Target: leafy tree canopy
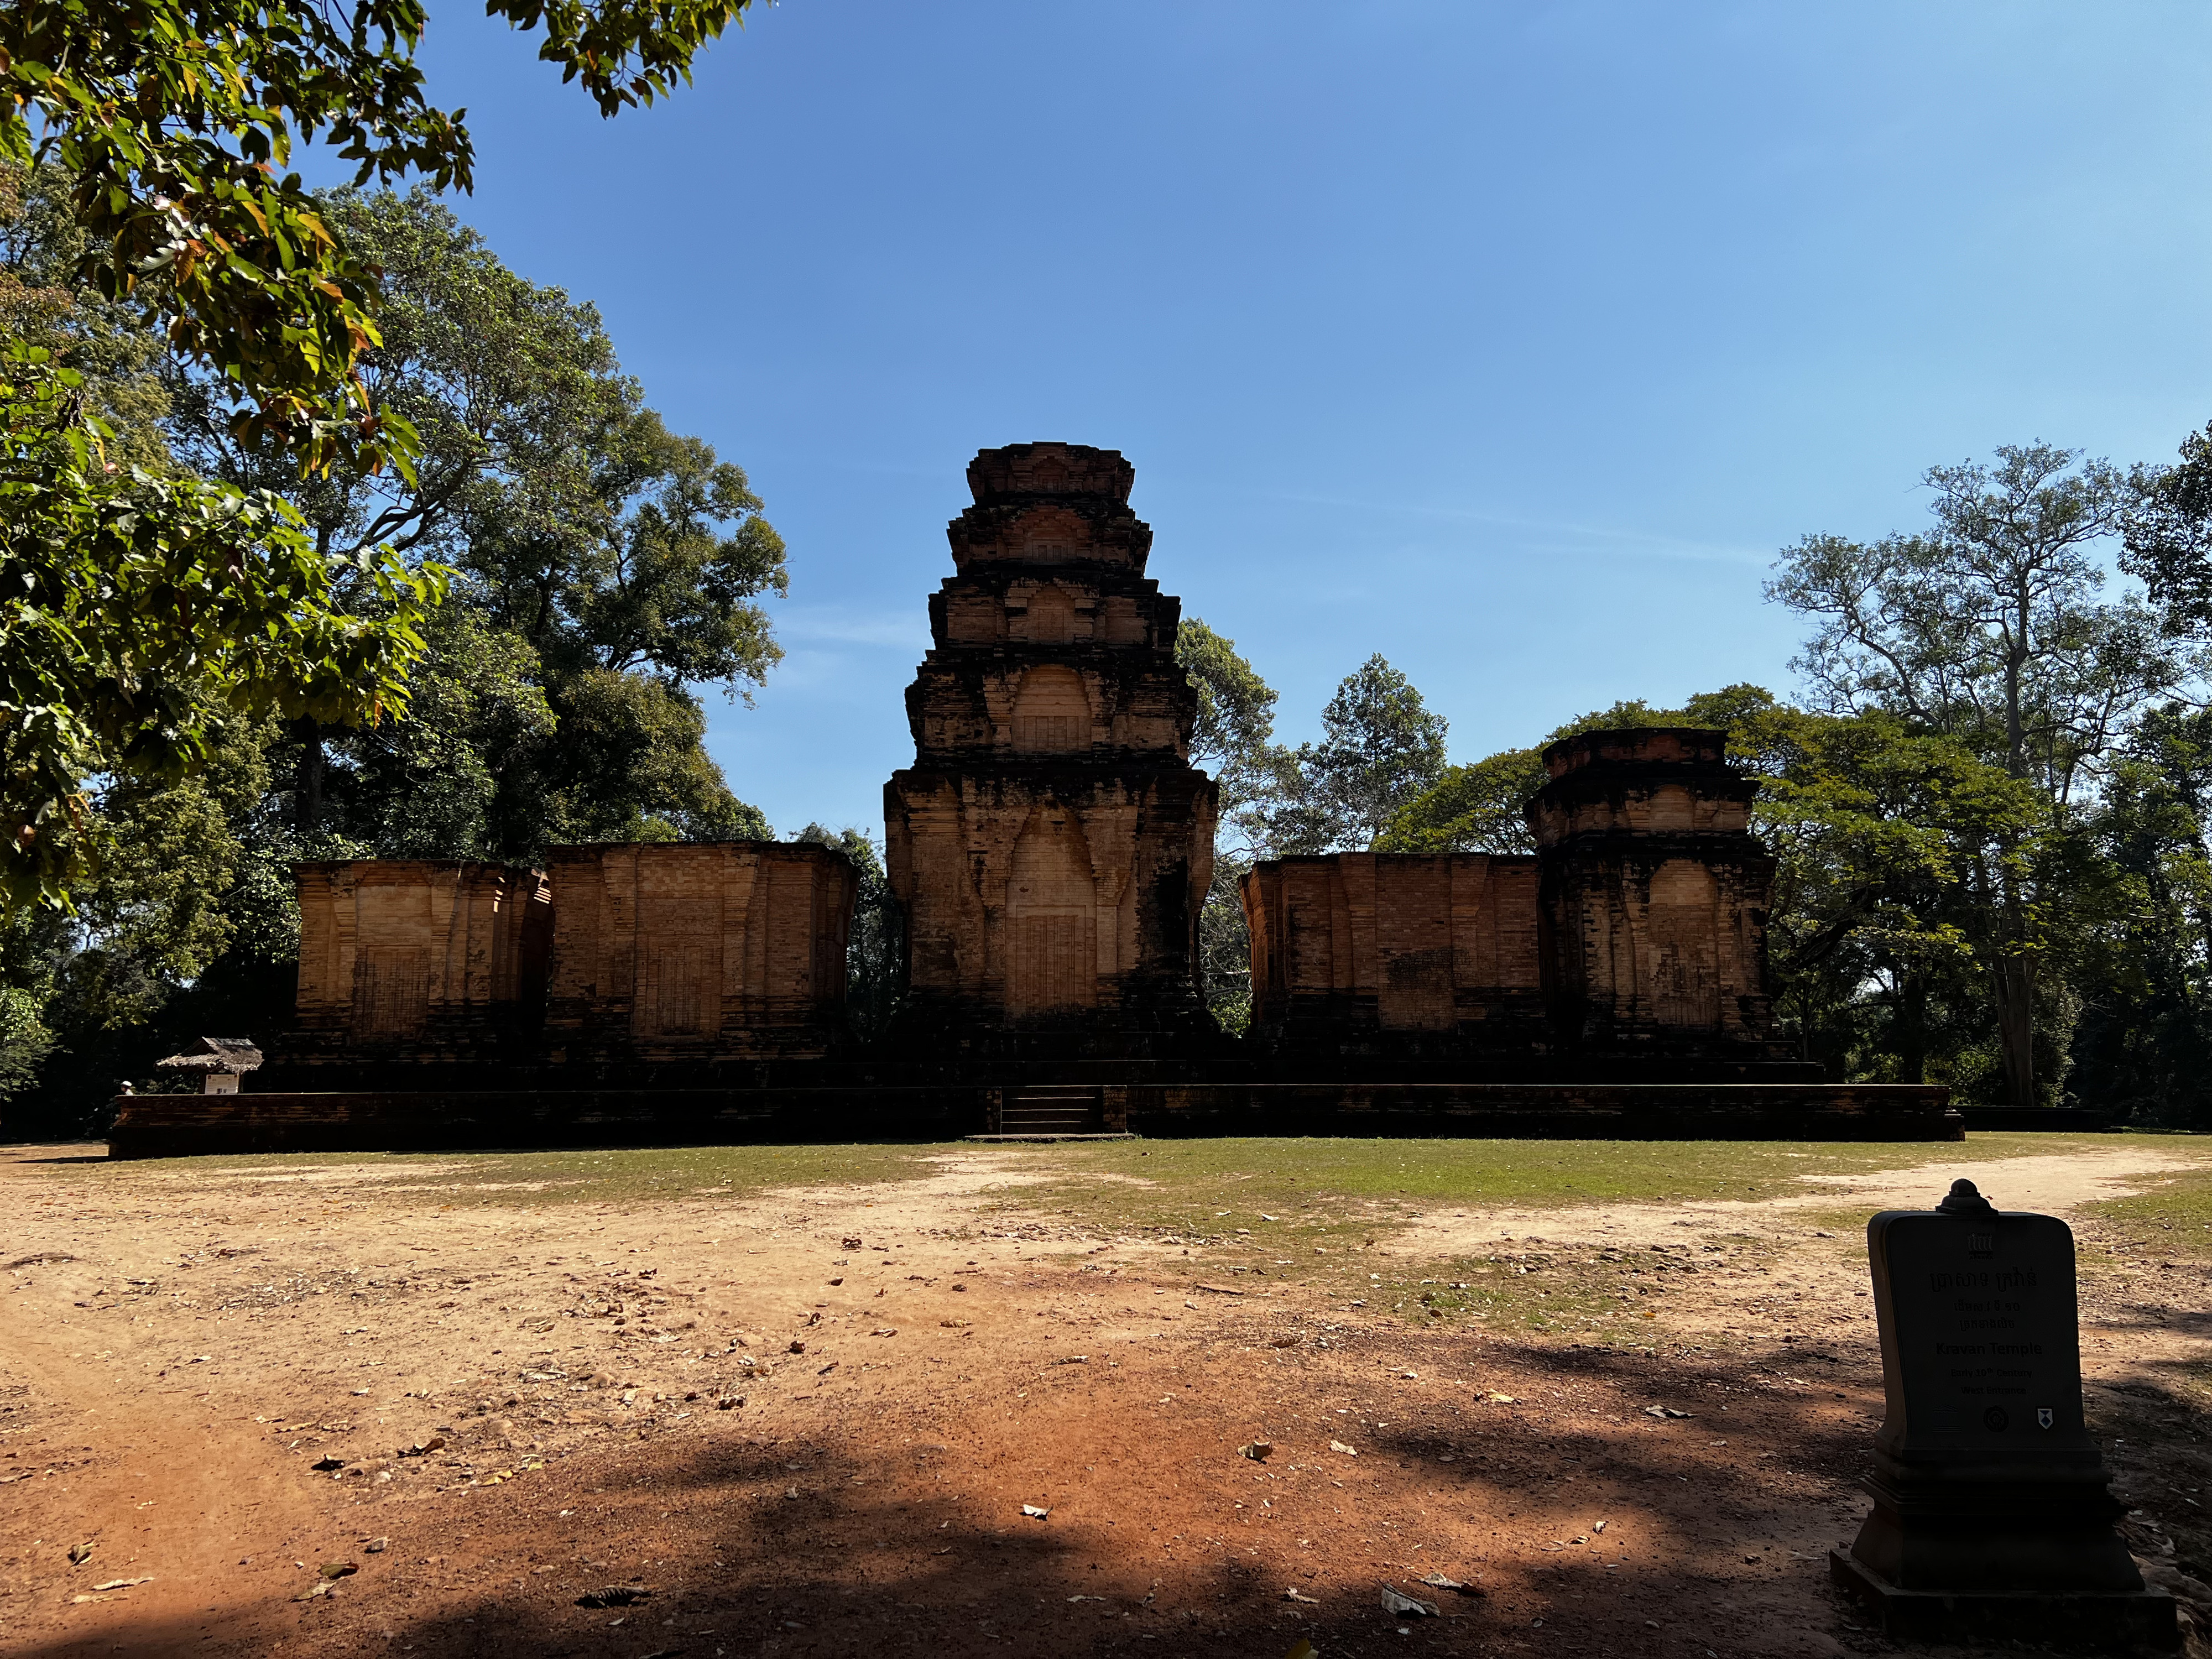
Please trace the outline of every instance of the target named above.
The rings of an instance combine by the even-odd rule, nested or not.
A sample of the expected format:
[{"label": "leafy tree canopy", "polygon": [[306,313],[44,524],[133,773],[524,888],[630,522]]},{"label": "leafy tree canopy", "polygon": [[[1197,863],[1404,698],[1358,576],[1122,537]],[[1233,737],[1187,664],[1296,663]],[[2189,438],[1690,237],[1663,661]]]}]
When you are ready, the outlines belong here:
[{"label": "leafy tree canopy", "polygon": [[[359,362],[380,343],[376,274],[289,167],[295,143],[325,143],[356,167],[356,185],[419,174],[438,190],[469,187],[472,150],[462,119],[430,104],[415,58],[427,19],[416,0],[366,0],[334,7],[281,0],[46,0],[0,9],[0,159],[14,197],[26,172],[47,162],[70,182],[71,282],[0,283],[0,306],[37,330],[65,331],[79,292],[134,311],[177,357],[216,386],[235,441],[285,454],[308,475],[409,471],[422,440],[404,413],[375,402]],[[273,710],[317,722],[371,723],[398,708],[442,573],[366,546],[342,566],[279,496],[163,474],[110,449],[118,434],[65,351],[13,331],[0,344],[0,918],[27,902],[65,907],[70,884],[86,872],[86,780],[107,769],[174,781],[205,766],[220,722]],[[582,82],[606,115],[665,94],[748,0],[672,0],[650,7],[593,5],[587,0],[491,0],[490,12],[541,38],[540,54]],[[684,504],[672,532],[641,527],[634,561],[712,561],[685,542]],[[720,641],[724,660],[743,656],[743,636]],[[709,483],[703,494],[726,506],[730,488]]]},{"label": "leafy tree canopy", "polygon": [[1323,711],[1322,742],[1299,745],[1277,805],[1267,815],[1268,838],[1279,852],[1304,854],[1375,846],[1405,805],[1434,785],[1447,767],[1446,720],[1431,711],[1407,678],[1378,653],[1341,683]]},{"label": "leafy tree canopy", "polygon": [[[325,143],[356,167],[356,185],[420,175],[437,191],[471,188],[473,149],[461,114],[434,106],[415,59],[428,20],[419,0],[362,0],[337,7],[270,0],[45,0],[0,12],[0,159],[58,161],[75,179],[73,213],[89,237],[80,274],[106,298],[135,300],[180,352],[230,385],[242,402],[240,435],[271,439],[319,469],[339,459],[369,467],[410,447],[409,434],[374,407],[354,371],[357,357],[379,341],[375,271],[332,228],[296,173],[285,173],[296,144]],[[596,5],[583,0],[489,0],[489,12],[542,38],[538,55],[582,82],[605,116],[665,94],[749,0],[667,0],[653,7]]]}]

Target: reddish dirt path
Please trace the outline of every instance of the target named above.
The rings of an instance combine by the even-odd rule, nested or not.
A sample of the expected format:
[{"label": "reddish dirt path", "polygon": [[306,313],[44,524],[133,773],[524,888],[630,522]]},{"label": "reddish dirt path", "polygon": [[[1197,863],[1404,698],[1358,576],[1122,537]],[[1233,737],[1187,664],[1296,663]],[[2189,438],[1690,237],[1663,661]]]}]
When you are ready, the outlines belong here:
[{"label": "reddish dirt path", "polygon": [[[975,1218],[988,1159],[951,1164],[942,1180],[640,1206],[407,1208],[371,1196],[367,1172],[300,1164],[282,1180],[172,1164],[87,1174],[64,1148],[1,1154],[0,1650],[12,1655],[785,1656],[927,1653],[1283,1655],[1304,1635],[1322,1653],[1814,1655],[1888,1651],[1826,1588],[1823,1553],[1853,1531],[1880,1376],[1839,1243],[1807,1244],[1782,1331],[1729,1352],[1692,1352],[1703,1321],[1741,1318],[1778,1288],[1703,1279],[1664,1352],[1630,1352],[1462,1328],[1412,1330],[1280,1280],[1269,1295],[1210,1295],[1148,1263],[1149,1253]],[[2203,1486],[2191,1399],[2158,1389],[2108,1401],[2136,1413],[2122,1473],[2144,1497],[2133,1535],[2146,1555],[2193,1523],[2166,1486]],[[2084,1304],[2108,1377],[2199,1342],[2212,1303],[2200,1273],[2177,1268]],[[1549,1212],[1555,1237],[1628,1225],[1627,1208]],[[1436,1619],[1386,1614],[1382,1585],[1437,1603]],[[325,1562],[358,1568],[318,1595]],[[1433,1572],[1468,1583],[1470,1594],[1422,1587]]]}]

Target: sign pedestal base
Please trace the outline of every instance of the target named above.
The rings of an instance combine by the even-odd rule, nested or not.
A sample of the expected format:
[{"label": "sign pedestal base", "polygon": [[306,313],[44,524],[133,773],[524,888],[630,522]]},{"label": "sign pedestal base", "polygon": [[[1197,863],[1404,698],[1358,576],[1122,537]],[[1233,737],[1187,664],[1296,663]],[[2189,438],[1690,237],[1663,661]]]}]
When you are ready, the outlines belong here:
[{"label": "sign pedestal base", "polygon": [[1829,1553],[1830,1578],[1873,1612],[1884,1633],[1893,1638],[1935,1641],[2023,1638],[2072,1648],[2112,1651],[2172,1652],[2181,1645],[2174,1602],[2165,1592],[2151,1589],[2064,1594],[1984,1593],[1905,1589],[1892,1583],[1842,1549]]}]

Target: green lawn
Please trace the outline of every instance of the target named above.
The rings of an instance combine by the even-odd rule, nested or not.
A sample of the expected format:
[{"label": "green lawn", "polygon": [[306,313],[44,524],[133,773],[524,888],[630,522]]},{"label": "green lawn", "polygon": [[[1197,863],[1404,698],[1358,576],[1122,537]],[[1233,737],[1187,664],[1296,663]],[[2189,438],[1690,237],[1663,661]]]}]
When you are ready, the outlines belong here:
[{"label": "green lawn", "polygon": [[[2200,1257],[2212,1255],[2212,1169],[2188,1171],[2160,1182],[2136,1196],[2099,1202],[2084,1206],[2086,1213],[2109,1221],[2127,1231],[2138,1242],[2156,1245],[2160,1250]],[[2203,1146],[2212,1154],[2212,1146],[2196,1137],[2175,1138],[2177,1151]]]},{"label": "green lawn", "polygon": [[[1376,1225],[1443,1207],[1481,1205],[1547,1208],[1609,1201],[1753,1200],[1807,1189],[1802,1176],[1940,1166],[1958,1161],[1963,1150],[1954,1144],[1472,1139],[1231,1139],[1044,1146],[1029,1160],[1068,1176],[1048,1188],[1009,1188],[1009,1202],[1074,1213],[1097,1224],[1164,1228],[1200,1234],[1312,1225],[1317,1213],[1340,1212],[1350,1200]],[[2110,1144],[2117,1136],[1976,1135],[1969,1151],[1977,1159]]]},{"label": "green lawn", "polygon": [[225,1190],[298,1188],[303,1199],[429,1207],[615,1204],[748,1196],[767,1189],[788,1187],[861,1186],[922,1177],[940,1172],[931,1158],[948,1150],[943,1146],[818,1144],[526,1152],[237,1155],[78,1166],[62,1176],[132,1187],[149,1199],[165,1187],[189,1188],[198,1199]]}]

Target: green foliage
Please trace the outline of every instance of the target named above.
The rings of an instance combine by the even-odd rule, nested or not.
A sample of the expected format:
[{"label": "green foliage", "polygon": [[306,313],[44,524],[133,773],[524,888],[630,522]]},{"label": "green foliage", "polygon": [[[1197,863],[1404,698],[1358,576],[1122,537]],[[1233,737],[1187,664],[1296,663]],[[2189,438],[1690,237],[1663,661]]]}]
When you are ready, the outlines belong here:
[{"label": "green foliage", "polygon": [[2122,568],[2144,582],[2151,602],[2161,610],[2170,633],[2201,637],[2212,628],[2212,425],[2184,439],[2178,465],[2134,474],[2139,496],[2121,526],[2125,546],[2120,560]]},{"label": "green foliage", "polygon": [[1200,917],[1200,978],[1209,1009],[1225,1032],[1240,1033],[1249,1025],[1250,1007],[1249,934],[1239,885],[1267,838],[1267,818],[1286,777],[1295,778],[1295,763],[1272,738],[1278,695],[1235,648],[1235,642],[1193,617],[1179,623],[1175,655],[1200,695],[1191,750],[1192,760],[1212,771],[1220,789],[1220,822],[1212,878]]},{"label": "green foliage", "polygon": [[1341,683],[1324,710],[1322,741],[1300,745],[1266,819],[1268,842],[1281,854],[1306,854],[1374,846],[1405,805],[1437,782],[1446,766],[1447,721],[1430,710],[1407,678],[1378,653]]},{"label": "green foliage", "polygon": [[382,404],[404,415],[422,439],[412,473],[289,478],[283,453],[236,438],[222,385],[200,376],[180,379],[170,426],[178,453],[201,471],[240,485],[285,489],[324,546],[346,553],[384,544],[458,568],[461,598],[530,647],[556,678],[598,668],[650,672],[671,683],[719,684],[734,695],[761,681],[781,654],[755,596],[787,589],[783,546],[740,470],[697,439],[671,434],[622,368],[596,310],[508,270],[479,237],[428,194],[380,192],[320,198],[327,219],[383,271],[383,341],[362,355],[360,370]]},{"label": "green foliage", "polygon": [[1745,730],[1759,715],[1778,706],[1771,694],[1754,685],[1739,684],[1693,696],[1681,709],[1654,709],[1644,700],[1626,700],[1564,724],[1535,747],[1505,750],[1477,762],[1447,766],[1433,785],[1401,805],[1375,844],[1376,850],[1405,853],[1479,852],[1503,854],[1529,854],[1536,849],[1526,820],[1526,806],[1548,778],[1541,757],[1543,747],[1583,732],[1668,726]]},{"label": "green foliage", "polygon": [[[738,470],[664,428],[619,367],[594,312],[514,276],[434,201],[379,194],[332,198],[330,214],[362,244],[392,254],[391,328],[363,371],[424,433],[423,462],[411,477],[333,472],[305,479],[275,443],[239,439],[210,376],[152,374],[113,311],[46,303],[42,276],[64,265],[51,237],[23,236],[14,302],[69,349],[106,366],[83,383],[86,401],[137,399],[140,474],[100,475],[142,499],[249,504],[268,520],[270,544],[293,562],[266,585],[239,580],[238,537],[210,538],[181,608],[131,619],[189,652],[164,683],[199,701],[177,728],[200,745],[182,768],[101,766],[55,834],[70,836],[83,917],[0,937],[7,984],[30,1011],[0,1036],[9,1119],[78,1129],[94,1121],[106,1095],[204,1022],[208,1030],[264,1034],[284,1017],[298,925],[290,866],[303,858],[377,856],[534,861],[557,842],[767,837],[769,825],[735,795],[705,750],[701,678],[734,692],[763,677],[779,654],[754,594],[782,589],[784,551]],[[296,633],[301,570],[325,572],[324,605],[333,636],[358,647],[299,695]],[[216,604],[281,605],[286,582],[295,608],[274,631],[196,630]],[[179,859],[142,857],[163,811],[202,813]],[[257,763],[249,786],[202,776],[234,741],[249,741]],[[245,678],[264,641],[278,659],[265,695]],[[94,710],[121,690],[100,684],[70,707]],[[27,672],[39,659],[17,654],[0,673]]]},{"label": "green foliage", "polygon": [[59,903],[88,867],[85,779],[99,771],[173,784],[202,769],[223,720],[276,714],[327,720],[372,720],[405,705],[407,667],[422,647],[416,625],[440,591],[437,572],[411,573],[390,558],[365,555],[346,572],[356,599],[341,600],[337,576],[283,499],[109,464],[103,451],[112,428],[82,410],[83,378],[41,348],[15,341],[0,363],[0,416],[7,453],[0,465],[0,799],[7,839],[0,855],[0,904]]},{"label": "green foliage", "polygon": [[1211,770],[1220,787],[1223,817],[1231,817],[1264,792],[1273,777],[1271,758],[1274,712],[1279,696],[1237,650],[1233,641],[1215,632],[1198,617],[1184,617],[1179,624],[1175,647],[1176,659],[1198,692],[1198,710],[1190,749],[1192,763]]},{"label": "green foliage", "polygon": [[2071,1080],[2081,1095],[2149,1122],[2200,1125],[2212,1116],[2212,855],[2208,855],[2208,807],[2212,807],[2212,711],[2172,704],[2154,710],[2139,722],[2115,766],[2083,839],[2094,854],[2081,887],[2085,918],[2066,963],[2082,1002]]},{"label": "green foliage", "polygon": [[847,1016],[855,1037],[866,1043],[887,1033],[905,989],[904,912],[891,892],[878,848],[863,831],[849,827],[836,833],[811,822],[797,839],[838,849],[854,864],[860,876],[848,949]]},{"label": "green foliage", "polygon": [[[61,904],[85,867],[83,779],[104,769],[174,781],[203,766],[214,720],[273,711],[321,724],[371,720],[401,703],[421,612],[439,584],[435,567],[412,572],[364,542],[345,562],[267,491],[167,475],[123,444],[62,345],[32,337],[68,329],[79,290],[130,310],[199,378],[238,445],[342,480],[394,466],[405,477],[422,441],[405,414],[375,404],[358,364],[380,342],[375,272],[286,166],[295,140],[326,143],[357,167],[356,185],[421,173],[438,190],[468,187],[472,153],[460,119],[429,105],[414,58],[425,17],[416,0],[358,0],[349,9],[263,0],[46,0],[0,10],[0,164],[9,167],[9,276],[0,294],[10,325],[0,376],[0,807],[6,814],[0,905]],[[747,0],[676,0],[648,9],[493,0],[492,12],[544,37],[539,54],[580,78],[606,114],[664,94]],[[751,532],[735,552],[701,552],[696,524],[730,509],[743,483],[714,476],[711,455],[689,454],[641,474],[652,510],[635,514],[620,590],[651,592],[659,567],[706,568],[726,588],[781,556]],[[21,174],[67,175],[70,215],[21,212]],[[719,641],[725,660],[760,661],[765,637],[743,627]],[[634,611],[621,619],[632,644],[650,633]],[[68,282],[48,258],[67,245]]]},{"label": "green foliage", "polygon": [[1808,536],[1781,556],[1768,597],[1815,620],[1816,633],[1799,662],[1822,704],[1838,710],[1881,706],[1961,739],[2064,805],[2117,739],[2130,715],[2187,677],[2191,664],[2167,641],[2149,608],[2132,598],[2099,599],[2106,575],[2098,551],[2129,523],[2141,497],[2139,481],[2100,461],[2079,462],[2075,453],[2040,445],[1999,447],[1997,465],[1930,468],[1924,480],[1935,495],[1930,530],[1862,545],[1834,536]]},{"label": "green foliage", "polygon": [[173,783],[125,777],[111,779],[88,800],[84,831],[92,854],[90,873],[76,887],[72,910],[21,908],[0,931],[0,977],[36,1051],[0,1085],[12,1132],[81,1133],[99,1127],[105,1100],[125,1079],[149,1080],[153,1061],[184,1040],[198,1012],[210,1009],[209,972],[259,919],[234,900],[254,809],[266,787],[265,727],[233,720],[216,729],[206,764],[191,777]]},{"label": "green foliage", "polygon": [[2011,823],[1960,872],[1973,896],[1967,929],[1994,1002],[1999,1060],[2011,1102],[2033,1105],[2048,1092],[2041,1060],[2052,1051],[2048,1019],[2068,1020],[2068,1000],[2039,975],[2078,890],[2070,836],[2134,718],[2202,667],[2140,599],[2102,600],[2104,548],[2141,518],[2146,479],[2046,445],[1999,447],[1996,465],[1931,468],[1924,480],[1934,494],[1930,528],[1864,545],[1832,536],[1809,536],[1782,556],[1768,596],[1814,619],[1817,629],[1798,665],[1822,705],[1838,714],[1883,708],[1954,741],[2038,791],[2041,809],[2032,822]]},{"label": "green foliage", "polygon": [[[75,177],[74,215],[88,236],[81,275],[106,297],[135,299],[178,350],[234,388],[242,403],[240,436],[273,441],[319,469],[371,470],[412,447],[404,423],[374,408],[354,372],[356,357],[378,340],[374,271],[335,234],[296,174],[283,173],[295,141],[325,143],[357,167],[356,184],[421,173],[437,191],[470,187],[473,149],[460,117],[430,105],[415,57],[426,18],[418,0],[357,0],[350,8],[303,5],[284,0],[45,0],[0,11],[0,158],[54,158]],[[539,55],[583,82],[605,115],[665,94],[702,47],[743,10],[747,0],[672,0],[651,8],[491,0],[489,11],[544,37]]]},{"label": "green foliage", "polygon": [[1476,762],[1449,765],[1435,784],[1402,805],[1375,844],[1376,851],[1429,854],[1455,852],[1523,854],[1535,851],[1525,817],[1526,806],[1547,777],[1538,748],[1505,750]]}]

